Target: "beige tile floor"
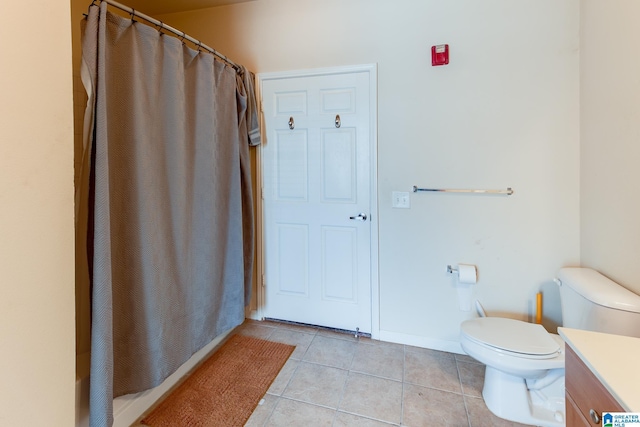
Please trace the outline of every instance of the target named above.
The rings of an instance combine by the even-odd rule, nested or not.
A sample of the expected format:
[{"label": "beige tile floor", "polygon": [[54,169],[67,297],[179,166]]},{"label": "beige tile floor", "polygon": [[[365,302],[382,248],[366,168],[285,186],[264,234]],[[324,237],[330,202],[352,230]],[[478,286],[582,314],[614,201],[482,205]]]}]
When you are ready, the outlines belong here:
[{"label": "beige tile floor", "polygon": [[483,427],[522,426],[496,417],[487,409],[481,396],[485,366],[467,356],[372,340],[310,327],[271,322],[248,321],[237,329],[237,333],[294,345],[295,350],[248,421],[246,426],[364,426],[369,427],[400,426],[430,426]]}]

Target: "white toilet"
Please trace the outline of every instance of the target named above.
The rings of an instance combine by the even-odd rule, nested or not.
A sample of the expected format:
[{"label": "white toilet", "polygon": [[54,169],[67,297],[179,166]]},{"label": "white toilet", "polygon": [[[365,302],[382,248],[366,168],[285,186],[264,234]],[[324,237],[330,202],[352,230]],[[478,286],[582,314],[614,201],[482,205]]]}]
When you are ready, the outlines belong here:
[{"label": "white toilet", "polygon": [[[565,426],[564,353],[564,341],[557,335],[548,333],[542,326],[512,319],[493,317],[483,317],[464,321],[461,325],[461,345],[466,353],[486,365],[483,397],[489,409],[499,417],[521,423],[547,427]],[[563,326],[621,335],[640,337],[640,297],[591,269],[585,268],[563,268],[558,273],[563,322]]]}]

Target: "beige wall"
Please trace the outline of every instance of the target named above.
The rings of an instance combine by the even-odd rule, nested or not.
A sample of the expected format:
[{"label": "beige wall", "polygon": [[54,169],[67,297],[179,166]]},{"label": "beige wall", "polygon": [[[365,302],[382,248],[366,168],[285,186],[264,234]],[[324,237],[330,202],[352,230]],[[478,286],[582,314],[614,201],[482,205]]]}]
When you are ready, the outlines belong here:
[{"label": "beige wall", "polygon": [[[490,313],[526,319],[531,315],[535,292],[544,287],[549,328],[560,320],[557,292],[550,282],[559,267],[579,264],[579,1],[529,0],[525,1],[495,0],[417,1],[261,0],[252,2],[158,17],[198,38],[258,73],[274,71],[372,63],[378,63],[378,130],[380,325],[382,338],[433,347],[449,348],[458,342],[459,322],[475,314],[459,311],[455,288],[445,272],[447,264],[470,263],[478,265],[480,280],[474,294]],[[515,188],[514,197],[453,196],[426,194],[412,195],[410,210],[391,209],[391,191],[409,191],[412,185],[456,188]],[[430,67],[430,46],[441,43],[451,44],[451,63],[444,67]]]},{"label": "beige wall", "polygon": [[635,292],[640,294],[640,63],[638,52],[640,45],[640,2],[632,0],[618,0],[611,2],[602,2],[595,0],[583,0],[581,14],[581,211],[582,218],[581,237],[582,263],[596,269]]},{"label": "beige wall", "polygon": [[73,147],[70,9],[68,0],[48,0],[35,2],[12,2],[4,7],[0,17],[0,53],[2,57],[0,76],[0,268],[0,407],[0,426],[71,426],[74,422],[75,378],[74,327],[73,202]]}]

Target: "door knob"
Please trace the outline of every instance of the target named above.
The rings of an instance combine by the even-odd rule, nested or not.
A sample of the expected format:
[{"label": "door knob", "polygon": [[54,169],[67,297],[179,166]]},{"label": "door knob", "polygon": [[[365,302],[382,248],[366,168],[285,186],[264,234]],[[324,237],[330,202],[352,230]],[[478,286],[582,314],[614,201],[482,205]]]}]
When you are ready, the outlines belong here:
[{"label": "door knob", "polygon": [[367,215],[363,213],[360,213],[356,216],[350,216],[349,218],[352,220],[366,221],[367,219]]}]

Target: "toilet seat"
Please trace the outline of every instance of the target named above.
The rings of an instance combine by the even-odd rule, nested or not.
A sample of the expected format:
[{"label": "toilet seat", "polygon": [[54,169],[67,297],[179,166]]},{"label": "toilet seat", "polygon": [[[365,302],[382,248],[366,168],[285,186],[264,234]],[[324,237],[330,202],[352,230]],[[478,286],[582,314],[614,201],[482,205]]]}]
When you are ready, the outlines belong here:
[{"label": "toilet seat", "polygon": [[541,325],[529,323],[513,319],[494,317],[484,317],[464,321],[461,325],[461,332],[463,336],[479,345],[489,347],[496,352],[528,359],[550,359],[556,357],[562,349],[558,343]]}]

